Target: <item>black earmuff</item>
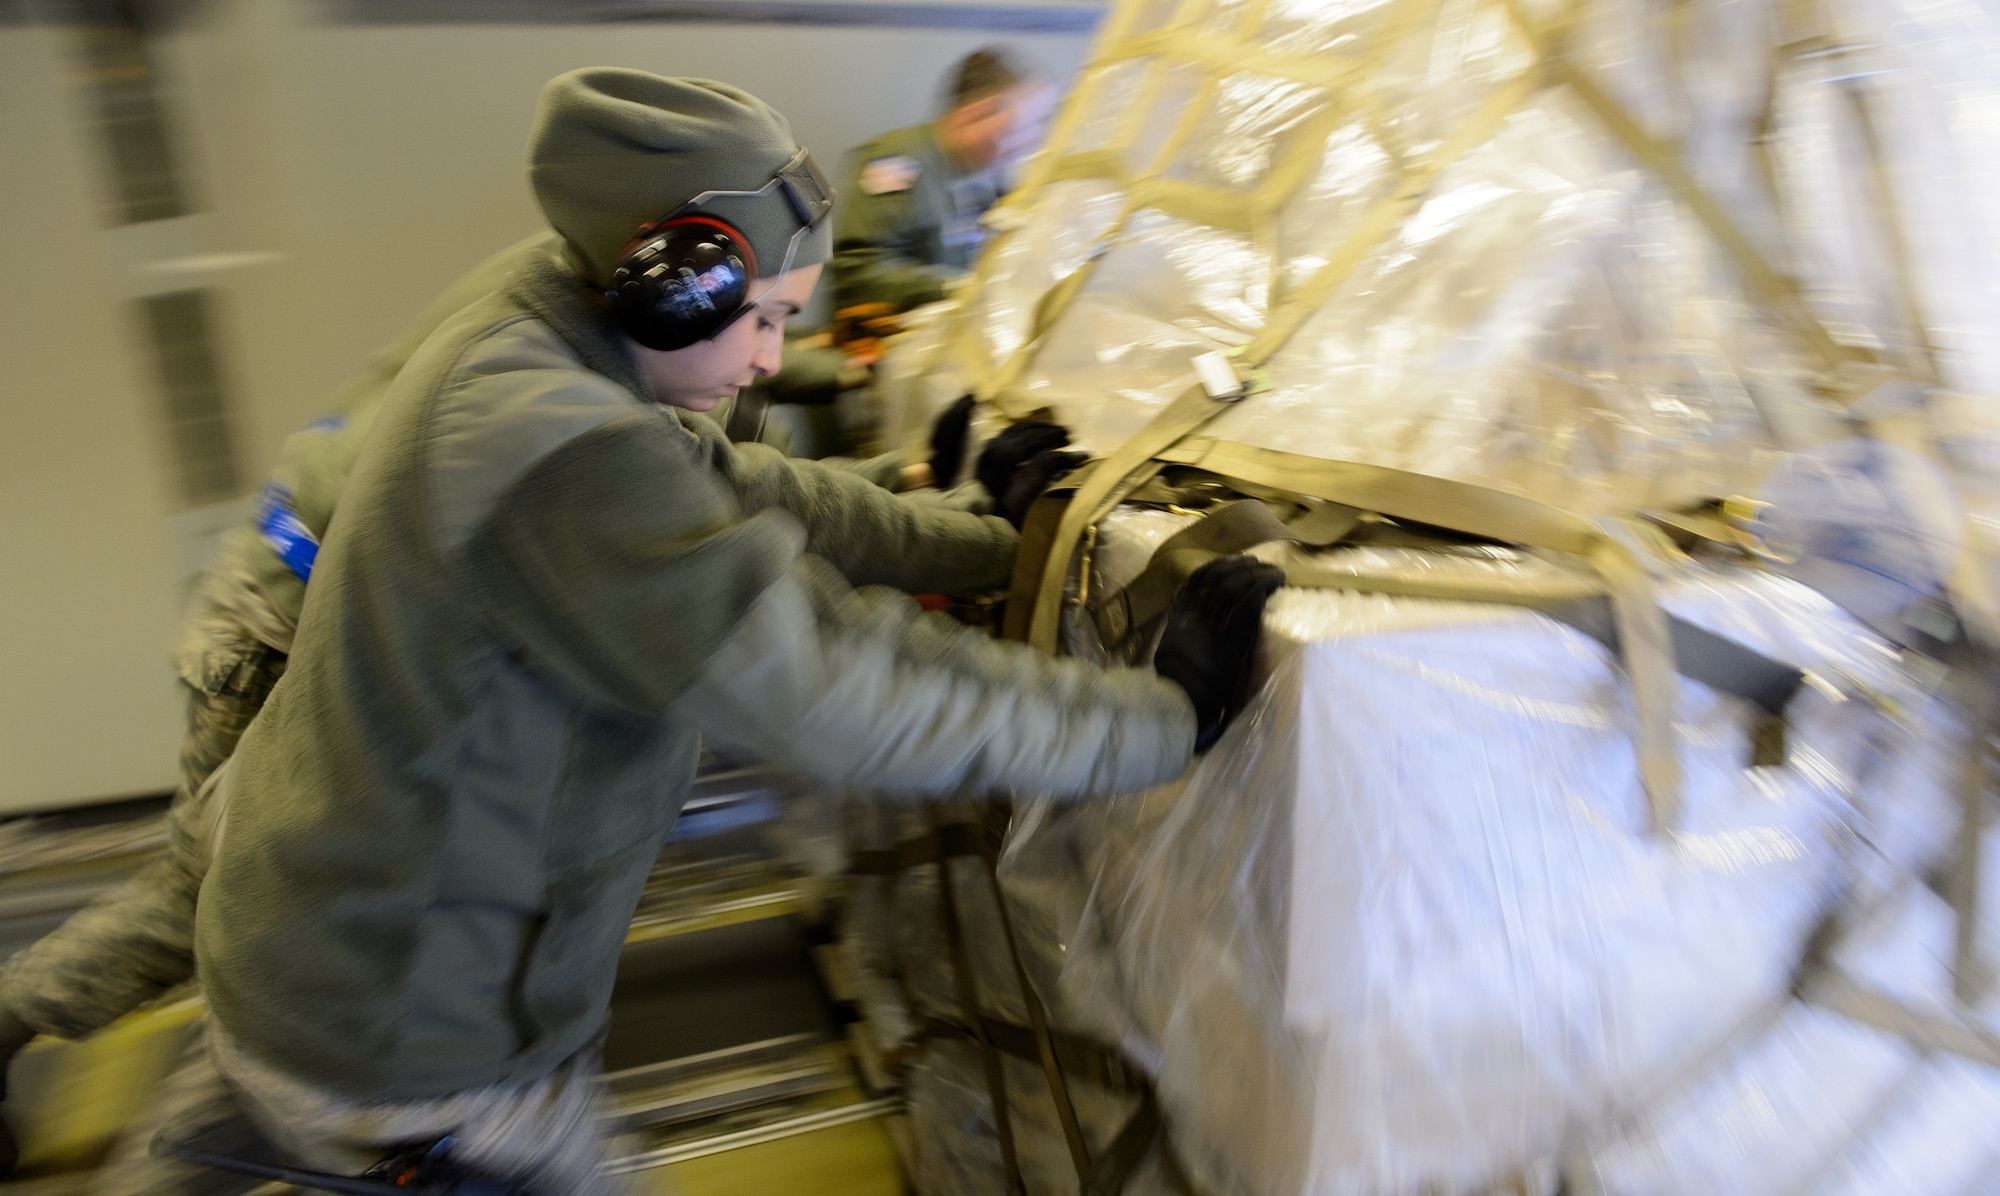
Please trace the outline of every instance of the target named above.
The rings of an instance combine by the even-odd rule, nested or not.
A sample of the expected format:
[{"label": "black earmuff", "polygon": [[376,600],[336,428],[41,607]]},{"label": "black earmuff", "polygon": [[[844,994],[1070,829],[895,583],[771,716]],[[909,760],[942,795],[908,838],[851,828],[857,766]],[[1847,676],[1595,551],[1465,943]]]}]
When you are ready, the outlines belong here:
[{"label": "black earmuff", "polygon": [[654,350],[678,350],[719,334],[747,311],[751,285],[758,276],[756,259],[746,236],[724,221],[706,215],[682,215],[646,228],[624,251],[612,273],[608,293],[615,322],[638,343]]}]

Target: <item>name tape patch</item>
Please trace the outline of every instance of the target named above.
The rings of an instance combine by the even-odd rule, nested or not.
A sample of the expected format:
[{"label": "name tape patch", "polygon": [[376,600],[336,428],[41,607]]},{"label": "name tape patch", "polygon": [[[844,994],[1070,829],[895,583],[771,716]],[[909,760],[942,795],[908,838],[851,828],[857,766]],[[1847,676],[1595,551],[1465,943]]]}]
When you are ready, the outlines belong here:
[{"label": "name tape patch", "polygon": [[908,190],[921,175],[922,165],[910,156],[896,155],[873,159],[865,163],[859,177],[859,186],[864,193],[870,195],[882,195]]}]

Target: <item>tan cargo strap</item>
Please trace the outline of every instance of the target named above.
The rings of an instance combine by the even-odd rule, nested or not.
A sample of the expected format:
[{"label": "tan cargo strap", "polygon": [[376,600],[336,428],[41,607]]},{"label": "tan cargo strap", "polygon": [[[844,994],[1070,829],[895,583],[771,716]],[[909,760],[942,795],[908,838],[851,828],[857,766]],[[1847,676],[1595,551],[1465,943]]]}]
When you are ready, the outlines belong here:
[{"label": "tan cargo strap", "polygon": [[1027,1012],[1036,1051],[1081,1188],[1082,1196],[1119,1196],[1127,1179],[1155,1138],[1158,1125],[1149,1087],[1143,1087],[1140,1110],[1121,1130],[1103,1155],[1093,1160],[1069,1091],[1063,1057],[1042,1003],[1023,962],[1007,901],[998,879],[998,847],[990,840],[983,840],[985,873],[1023,1003]]},{"label": "tan cargo strap", "polygon": [[2000,687],[1990,655],[1982,662],[1985,667],[1961,671],[1957,679],[1969,734],[1958,777],[1961,819],[1957,844],[1958,853],[1947,876],[1947,896],[1957,916],[1954,962],[1954,994],[1967,1007],[1984,999],[1993,979],[1987,964],[1979,959],[1983,843],[1991,772],[1993,734],[2000,726]]},{"label": "tan cargo strap", "polygon": [[1585,556],[1604,538],[1602,530],[1589,520],[1527,498],[1486,487],[1387,467],[1332,460],[1246,446],[1204,437],[1188,440],[1158,454],[1163,462],[1196,467],[1234,481],[1239,479],[1289,493],[1377,512],[1383,515],[1499,541]]},{"label": "tan cargo strap", "polygon": [[[1148,1152],[1160,1140],[1161,1120],[1151,1081],[1114,1049],[1089,1039],[1055,1030],[1053,1034],[1053,1049],[1061,1067],[1061,1075],[1089,1083],[1107,1091],[1137,1097],[1138,1105],[1096,1159],[1085,1163],[1089,1174],[1078,1173],[1083,1193],[1120,1193]],[[1028,1063],[1041,1065],[1042,1058],[1034,1031],[1029,1027],[986,1014],[981,1030],[1001,1052]],[[975,1033],[954,1019],[929,1018],[920,1026],[919,1037],[926,1040],[945,1038],[978,1041]]]},{"label": "tan cargo strap", "polygon": [[[1945,876],[1945,894],[1957,916],[1953,966],[1954,996],[1963,1007],[1984,999],[1994,980],[1991,961],[1979,958],[1981,926],[1982,845],[1991,766],[1992,732],[2000,729],[2000,693],[1995,692],[1996,663],[1992,640],[1991,598],[1983,585],[1966,577],[1970,554],[1962,552],[1946,590],[1962,623],[1960,635],[1940,643],[1907,627],[1890,626],[1879,620],[1863,620],[1879,634],[1902,647],[1912,648],[1950,667],[1958,702],[1967,712],[1968,739],[1955,784],[1961,807],[1956,853]],[[1743,548],[1747,540],[1724,515],[1730,502],[1724,501],[1721,512],[1705,508],[1668,515],[1648,514],[1648,518],[1693,538]],[[1876,423],[1873,431],[1891,442],[1935,460],[1935,450],[1926,442],[1907,434],[1908,428]],[[1881,1015],[1886,1008],[1879,994],[1868,994],[1861,1004]],[[1938,1032],[1962,1042],[1963,1034],[1950,1023]],[[1905,1022],[1916,1015],[1902,1011],[1892,1016]],[[1870,1024],[1897,1029],[1878,1018]],[[1957,1050],[1932,1040],[1928,1045]]]},{"label": "tan cargo strap", "polygon": [[1728,520],[1723,511],[1723,504],[1720,500],[1676,510],[1648,510],[1640,512],[1640,517],[1658,527],[1684,551],[1691,551],[1701,543],[1742,552],[1749,549],[1750,543],[1747,536]]},{"label": "tan cargo strap", "polygon": [[[983,858],[984,872],[1000,924],[1019,992],[1028,1015],[1036,1052],[1036,1060],[1040,1065],[1084,1196],[1099,1196],[1098,1175],[1078,1119],[1045,1010],[1023,964],[1014,927],[998,877],[998,852],[990,846]],[[1119,1175],[1116,1186],[1102,1196],[1115,1196],[1125,1178]]]},{"label": "tan cargo strap", "polygon": [[1229,405],[1210,397],[1199,384],[1185,391],[1137,433],[1101,460],[1067,503],[1048,539],[1050,566],[1041,573],[1035,588],[1010,600],[1010,606],[1022,596],[1032,595],[1026,637],[1031,645],[1046,653],[1055,654],[1068,562],[1087,529],[1145,480],[1141,474],[1156,458]]},{"label": "tan cargo strap", "polygon": [[1736,269],[1750,294],[1802,341],[1825,369],[1831,370],[1861,355],[1855,348],[1838,343],[1813,312],[1795,281],[1779,273],[1729,214],[1728,209],[1707,192],[1684,165],[1677,148],[1651,134],[1565,50],[1565,30],[1543,26],[1529,16],[1520,0],[1502,0],[1502,5],[1533,46],[1552,79],[1567,86],[1641,165],[1662,182],[1701,224]]},{"label": "tan cargo strap", "polygon": [[[1197,386],[1132,439],[1100,463],[1061,513],[1048,561],[1037,582],[1029,643],[1054,654],[1070,560],[1085,528],[1168,465],[1188,466],[1252,487],[1336,503],[1455,532],[1580,556],[1589,562],[1603,580],[1620,633],[1621,653],[1636,708],[1635,749],[1655,831],[1673,828],[1679,817],[1680,765],[1674,723],[1676,688],[1668,622],[1657,604],[1649,563],[1675,551],[1657,529],[1628,521],[1591,521],[1508,492],[1385,467],[1327,460],[1198,437],[1182,441],[1183,431],[1204,421],[1217,403]],[[1023,601],[1023,591],[1014,592],[1010,608]]]},{"label": "tan cargo strap", "polygon": [[[1243,500],[1222,505],[1160,546],[1144,573],[1108,604],[1121,610],[1099,624],[1114,627],[1134,614],[1163,612],[1179,583],[1203,562],[1277,540],[1324,547],[1340,540],[1339,531],[1361,527],[1361,512],[1342,506],[1323,507],[1291,525],[1283,524],[1261,501]],[[1502,575],[1485,584],[1468,580],[1439,582],[1326,568],[1304,560],[1286,570],[1290,585],[1495,603],[1527,606],[1585,633],[1622,659],[1619,626],[1604,588],[1593,579],[1579,578],[1577,586],[1522,585]],[[1803,680],[1802,671],[1670,614],[1666,620],[1676,672],[1710,687],[1753,703],[1763,713],[1755,732],[1754,765],[1783,764],[1783,712]],[[1126,635],[1144,626],[1143,622],[1126,624]]]},{"label": "tan cargo strap", "polygon": [[[1675,616],[1665,615],[1673,663],[1678,674],[1754,704],[1761,714],[1752,727],[1753,744],[1750,764],[1757,766],[1782,766],[1786,761],[1785,708],[1804,680],[1804,672]],[[1543,612],[1604,644],[1615,655],[1624,660],[1618,622],[1609,599],[1583,598],[1559,603]]]},{"label": "tan cargo strap", "polygon": [[[961,929],[949,866],[940,864],[938,909],[940,928],[947,941],[954,987],[960,1015],[980,1047],[1009,1196],[1026,1196],[1026,1187],[1019,1164],[1017,1145],[1013,1131],[1003,1063],[997,1045],[987,1033],[969,953]],[[934,829],[941,833],[944,824],[936,806],[931,807]]]},{"label": "tan cargo strap", "polygon": [[1957,1010],[1924,1011],[1913,1009],[1891,996],[1864,985],[1843,974],[1829,969],[1806,981],[1798,995],[1808,1003],[1907,1039],[1918,1046],[1948,1052],[1990,1067],[2000,1067],[2000,1036],[1982,1022]]},{"label": "tan cargo strap", "polygon": [[[1001,628],[1001,638],[1025,643],[1030,637],[1031,621],[1034,611],[1033,596],[1038,593],[1046,572],[1057,556],[1052,549],[1060,524],[1076,494],[1099,470],[1101,462],[1089,462],[1057,480],[1032,505],[1023,523]],[[1157,466],[1141,470],[1136,481],[1142,486],[1158,472]],[[1066,576],[1057,578],[1058,591],[1066,580]]]},{"label": "tan cargo strap", "polygon": [[[1151,1086],[1148,1077],[1115,1049],[1091,1039],[1052,1028],[1052,1045],[1065,1074],[1116,1094],[1135,1094]],[[1039,1066],[1041,1059],[1035,1033],[1031,1027],[982,1010],[980,1027],[976,1032],[958,1017],[927,1017],[919,1027],[918,1036],[925,1039],[954,1038],[977,1042],[982,1034],[1001,1052],[1022,1061]]]},{"label": "tan cargo strap", "polygon": [[[1394,189],[1369,208],[1311,278],[1292,290],[1268,313],[1263,330],[1242,350],[1241,365],[1253,369],[1263,365],[1381,242],[1383,237],[1420,208],[1435,181],[1446,168],[1491,135],[1538,86],[1537,72],[1527,71],[1493,89],[1478,109],[1421,161],[1407,162]],[[1089,527],[1139,484],[1131,476],[1232,405],[1228,400],[1212,398],[1199,383],[1184,391],[1108,456],[1065,511],[1052,539],[1058,559],[1067,562]],[[1034,600],[1028,641],[1045,652],[1054,652],[1065,576],[1062,569],[1044,572]],[[1004,385],[1018,376],[1037,341],[1028,341],[1000,377]],[[1301,137],[1295,146],[1313,147],[1313,140]]]},{"label": "tan cargo strap", "polygon": [[[1029,639],[1034,595],[1039,591],[1043,577],[1055,561],[1053,545],[1058,528],[1074,498],[1074,492],[1050,490],[1035,501],[1023,522],[1001,627],[1001,638],[1023,643]],[[1066,568],[1067,556],[1060,567]]]},{"label": "tan cargo strap", "polygon": [[[1031,1022],[1026,1027],[988,1013],[981,1005],[949,870],[941,868],[939,918],[948,943],[958,1017],[929,1017],[919,1030],[920,1040],[952,1035],[973,1041],[980,1049],[1001,1150],[1010,1185],[1021,1183],[1002,1053],[1041,1066],[1084,1196],[1116,1196],[1159,1135],[1159,1118],[1149,1079],[1113,1048],[1051,1027],[1021,958],[1016,934],[997,875],[998,851],[1009,811],[995,802],[982,808],[982,817],[948,823],[934,813],[933,830],[857,860],[857,865],[885,871],[967,855],[977,857],[998,914],[1021,999]],[[1139,1106],[1096,1160],[1092,1158],[1069,1092],[1067,1076],[1076,1076],[1107,1091],[1138,1096]]]},{"label": "tan cargo strap", "polygon": [[1326,504],[1289,523],[1283,522],[1265,503],[1252,499],[1226,503],[1213,508],[1198,521],[1162,543],[1138,577],[1101,603],[1094,615],[1105,647],[1129,659],[1129,642],[1165,613],[1182,584],[1202,564],[1264,543],[1286,541],[1322,548],[1346,540],[1360,524],[1363,512],[1340,504]]}]

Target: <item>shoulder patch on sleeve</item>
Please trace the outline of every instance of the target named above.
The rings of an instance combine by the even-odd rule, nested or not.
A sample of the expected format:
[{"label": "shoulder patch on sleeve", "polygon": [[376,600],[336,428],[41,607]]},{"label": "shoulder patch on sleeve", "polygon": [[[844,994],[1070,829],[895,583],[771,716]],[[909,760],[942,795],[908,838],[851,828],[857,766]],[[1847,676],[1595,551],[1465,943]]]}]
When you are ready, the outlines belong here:
[{"label": "shoulder patch on sleeve", "polygon": [[921,175],[922,165],[913,158],[901,154],[871,159],[864,164],[859,176],[859,186],[864,193],[870,195],[882,195],[908,190]]}]

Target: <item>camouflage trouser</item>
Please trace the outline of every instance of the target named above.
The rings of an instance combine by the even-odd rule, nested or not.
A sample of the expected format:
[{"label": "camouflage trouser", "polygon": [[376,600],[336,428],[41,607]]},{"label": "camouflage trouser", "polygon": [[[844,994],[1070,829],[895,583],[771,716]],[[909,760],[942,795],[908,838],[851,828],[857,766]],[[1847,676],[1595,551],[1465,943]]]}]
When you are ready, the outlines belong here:
[{"label": "camouflage trouser", "polygon": [[247,1117],[286,1157],[312,1169],[356,1175],[400,1147],[452,1135],[454,1159],[484,1175],[511,1180],[536,1196],[615,1196],[628,1190],[622,1180],[600,1173],[607,1151],[600,1127],[599,1055],[594,1047],[577,1053],[542,1080],[412,1101],[364,1103],[317,1092],[246,1057],[210,1022],[191,1044],[178,1069],[162,1085],[143,1119],[127,1130],[92,1186],[93,1196],[238,1196],[257,1187],[258,1181],[150,1153],[154,1137],[183,1138],[208,1125]]},{"label": "camouflage trouser", "polygon": [[206,783],[231,752],[283,673],[286,658],[232,625],[214,628],[205,687],[187,684],[187,727],[181,754],[182,786],[175,794],[169,816],[170,844],[167,852],[120,885],[103,894],[40,941],[15,956],[0,974],[0,1004],[38,1032],[72,1038],[90,1033],[193,976],[193,919],[215,813],[206,806],[216,787]]},{"label": "camouflage trouser", "polygon": [[186,725],[180,757],[182,783],[175,799],[177,803],[201,791],[208,778],[229,756],[285,671],[288,657],[255,641],[245,645],[237,667],[219,680],[212,692],[189,685]]}]

